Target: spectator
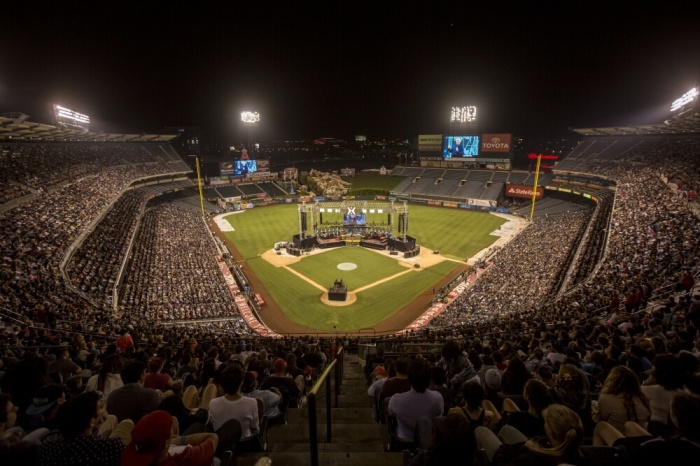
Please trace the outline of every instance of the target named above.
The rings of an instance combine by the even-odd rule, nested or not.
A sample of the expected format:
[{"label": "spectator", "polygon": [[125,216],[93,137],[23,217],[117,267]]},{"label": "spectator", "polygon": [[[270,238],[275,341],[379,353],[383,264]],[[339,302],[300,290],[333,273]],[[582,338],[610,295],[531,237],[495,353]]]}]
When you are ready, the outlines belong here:
[{"label": "spectator", "polygon": [[500,416],[493,409],[489,410],[482,407],[485,397],[485,392],[481,385],[476,382],[468,382],[464,384],[462,397],[463,406],[450,409],[447,415],[463,415],[469,420],[471,425],[475,428],[479,426],[490,428],[500,420]]},{"label": "spectator", "polygon": [[144,378],[144,387],[159,390],[164,392],[173,387],[174,383],[170,376],[161,372],[164,363],[162,359],[157,357],[148,362],[148,367],[149,371]]},{"label": "spectator", "polygon": [[97,464],[106,465],[119,465],[119,458],[125,445],[121,438],[127,437],[133,425],[130,421],[122,424],[115,431],[110,438],[103,438],[92,433],[99,416],[98,404],[100,400],[99,395],[94,392],[86,392],[68,401],[61,406],[56,415],[56,425],[61,435],[58,439],[45,443],[41,451],[41,464],[45,466],[89,466]]},{"label": "spectator", "polygon": [[161,401],[160,397],[156,391],[152,389],[143,387],[143,382],[145,378],[145,364],[139,361],[134,361],[124,366],[121,372],[121,376],[124,386],[120,388],[113,390],[107,399],[107,403],[106,408],[108,413],[115,416],[120,421],[128,419],[136,423],[146,414],[157,409]]},{"label": "spectator", "polygon": [[126,353],[129,349],[134,347],[134,342],[127,328],[123,328],[121,332],[121,336],[115,342],[121,353]]},{"label": "spectator", "polygon": [[502,376],[502,382],[501,387],[504,394],[509,395],[520,395],[523,393],[525,385],[532,377],[531,373],[527,369],[522,360],[518,357],[514,357],[510,361]]},{"label": "spectator", "polygon": [[56,360],[49,364],[49,373],[58,373],[60,376],[60,383],[70,378],[75,375],[82,375],[82,368],[79,366],[70,359],[70,353],[68,348],[60,348],[56,354]]},{"label": "spectator", "polygon": [[270,420],[278,417],[282,414],[280,410],[279,406],[283,399],[280,391],[275,387],[273,387],[269,390],[258,390],[257,375],[255,372],[246,372],[243,379],[242,392],[243,396],[254,399],[259,397],[263,400],[265,408],[265,414]]},{"label": "spectator", "polygon": [[582,424],[585,432],[590,436],[593,431],[593,424],[591,414],[591,403],[590,386],[587,377],[583,371],[577,367],[571,364],[563,364],[560,368],[556,384],[549,391],[554,403],[562,404],[575,412],[579,420]]},{"label": "spectator", "polygon": [[629,421],[635,422],[645,429],[651,413],[649,401],[643,393],[638,379],[632,370],[625,366],[617,366],[610,372],[600,393],[597,404],[598,412],[598,420],[606,421],[618,430],[623,431],[625,423]]},{"label": "spectator", "polygon": [[548,459],[557,464],[564,464],[578,465],[584,462],[583,456],[580,448],[584,437],[582,422],[575,412],[563,405],[554,404],[546,408],[543,412],[548,442],[543,445],[532,439],[528,440],[525,444],[528,449],[543,460]]},{"label": "spectator", "polygon": [[124,366],[124,362],[120,354],[114,354],[107,357],[102,364],[97,374],[89,378],[86,385],[86,391],[101,391],[106,398],[116,389],[124,386],[120,373]]},{"label": "spectator", "polygon": [[[11,398],[9,394],[0,394],[0,458],[3,458],[4,464],[36,464],[38,461],[38,451],[35,446],[25,442],[21,442],[21,429],[16,429],[15,425],[18,407],[11,402]],[[8,430],[15,430],[10,434]]]},{"label": "spectator", "polygon": [[54,419],[59,408],[66,400],[66,391],[65,386],[58,384],[49,384],[39,389],[34,396],[32,404],[27,408],[26,413],[30,430],[46,427],[50,429],[54,427]]},{"label": "spectator", "polygon": [[229,420],[236,419],[240,424],[242,432],[240,440],[244,441],[251,438],[259,432],[259,420],[258,407],[257,403],[254,399],[242,396],[241,390],[244,379],[244,370],[238,364],[233,364],[224,370],[221,377],[221,384],[225,392],[223,396],[215,398],[209,403],[209,410],[211,422],[215,432],[220,430]]},{"label": "spectator", "polygon": [[410,360],[408,357],[402,356],[397,359],[395,364],[396,376],[387,380],[382,386],[379,395],[379,401],[382,401],[387,398],[391,398],[394,394],[407,392],[412,388],[407,374],[409,366]]},{"label": "spectator", "polygon": [[641,388],[642,393],[648,398],[650,404],[651,414],[648,430],[655,435],[667,434],[673,428],[668,423],[670,416],[670,408],[673,397],[682,390],[683,376],[680,370],[677,359],[674,355],[663,354],[655,357],[653,361],[653,368],[649,377],[645,380],[644,384]]},{"label": "spectator", "polygon": [[[428,389],[430,382],[430,368],[423,360],[417,359],[410,363],[407,374],[410,385],[410,391],[394,394],[388,402],[388,413],[396,417],[398,424],[396,435],[401,439],[409,441],[416,439],[419,446],[425,449],[429,444],[432,433],[431,424],[433,420],[443,414],[444,408],[442,396],[437,392]],[[420,418],[427,418],[428,422],[418,422]]]},{"label": "spectator", "polygon": [[201,433],[172,437],[173,419],[166,411],[158,410],[144,416],[133,428],[131,435],[131,441],[121,455],[120,464],[124,466],[157,465],[172,465],[211,466],[218,443],[218,435],[211,433]]},{"label": "spectator", "polygon": [[526,383],[523,396],[528,404],[528,411],[521,411],[516,404],[509,399],[504,400],[504,411],[508,414],[504,416],[505,424],[511,426],[516,429],[528,438],[533,438],[546,435],[544,427],[543,411],[551,404],[551,398],[549,395],[547,386],[539,381],[532,379]]},{"label": "spectator", "polygon": [[298,405],[298,400],[302,391],[292,378],[287,375],[287,364],[285,360],[277,357],[272,366],[272,373],[264,378],[259,387],[263,390],[270,390],[276,387],[283,396],[283,405],[288,403],[289,407],[296,408]]},{"label": "spectator", "polygon": [[479,464],[476,458],[476,442],[473,428],[464,416],[451,415],[435,419],[432,439],[427,450],[420,450],[418,454],[407,463],[408,466],[470,466]]}]

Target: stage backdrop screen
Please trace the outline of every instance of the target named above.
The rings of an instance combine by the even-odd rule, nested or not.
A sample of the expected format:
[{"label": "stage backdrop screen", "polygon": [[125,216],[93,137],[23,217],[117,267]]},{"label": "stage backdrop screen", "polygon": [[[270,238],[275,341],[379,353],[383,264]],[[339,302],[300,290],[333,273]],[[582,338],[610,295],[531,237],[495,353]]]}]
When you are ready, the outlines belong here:
[{"label": "stage backdrop screen", "polygon": [[455,136],[449,135],[443,137],[443,158],[477,157],[479,154],[479,136],[475,135],[453,135]]},{"label": "stage backdrop screen", "polygon": [[355,207],[351,207],[353,208],[348,208],[347,212],[344,213],[343,217],[343,221],[344,225],[366,225],[366,215],[363,213],[355,213]]}]

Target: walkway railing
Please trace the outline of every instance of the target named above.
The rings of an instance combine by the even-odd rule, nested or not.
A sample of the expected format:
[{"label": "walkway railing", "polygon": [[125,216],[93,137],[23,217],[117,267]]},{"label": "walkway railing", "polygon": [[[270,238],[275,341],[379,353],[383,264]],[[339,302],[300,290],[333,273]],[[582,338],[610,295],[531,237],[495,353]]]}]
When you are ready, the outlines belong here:
[{"label": "walkway railing", "polygon": [[307,396],[309,419],[309,436],[310,446],[311,466],[319,466],[318,443],[317,412],[317,402],[316,397],[322,386],[325,382],[326,400],[326,443],[332,442],[331,419],[331,379],[330,374],[334,369],[335,389],[335,407],[338,408],[338,398],[342,381],[343,364],[344,356],[344,350],[341,346],[335,359],[329,364]]}]

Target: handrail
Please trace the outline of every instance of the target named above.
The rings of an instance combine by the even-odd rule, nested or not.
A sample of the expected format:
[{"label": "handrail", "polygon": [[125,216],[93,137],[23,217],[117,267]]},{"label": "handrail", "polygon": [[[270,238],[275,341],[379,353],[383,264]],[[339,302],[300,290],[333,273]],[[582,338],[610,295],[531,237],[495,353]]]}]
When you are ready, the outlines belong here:
[{"label": "handrail", "polygon": [[334,360],[328,365],[315,384],[307,395],[309,419],[309,434],[311,466],[319,466],[318,447],[318,440],[316,404],[316,397],[324,382],[326,386],[326,443],[332,442],[331,421],[331,395],[330,376],[331,370],[335,369],[335,407],[338,408],[338,398],[342,376],[344,354],[343,352],[344,348],[340,346]]}]

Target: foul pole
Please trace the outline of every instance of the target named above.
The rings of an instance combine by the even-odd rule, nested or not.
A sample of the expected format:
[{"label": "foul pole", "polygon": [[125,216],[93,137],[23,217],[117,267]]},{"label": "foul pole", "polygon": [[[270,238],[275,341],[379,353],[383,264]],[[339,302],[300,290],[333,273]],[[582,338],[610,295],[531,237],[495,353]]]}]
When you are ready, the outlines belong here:
[{"label": "foul pole", "polygon": [[539,176],[541,157],[540,153],[537,157],[536,171],[535,175],[535,179],[533,187],[532,200],[532,204],[530,218],[531,223],[533,219],[536,200],[537,190]]},{"label": "foul pole", "polygon": [[202,216],[206,216],[205,215],[203,200],[203,195],[201,177],[199,159],[198,157],[195,158],[196,162],[197,176],[199,192],[201,210]]}]

